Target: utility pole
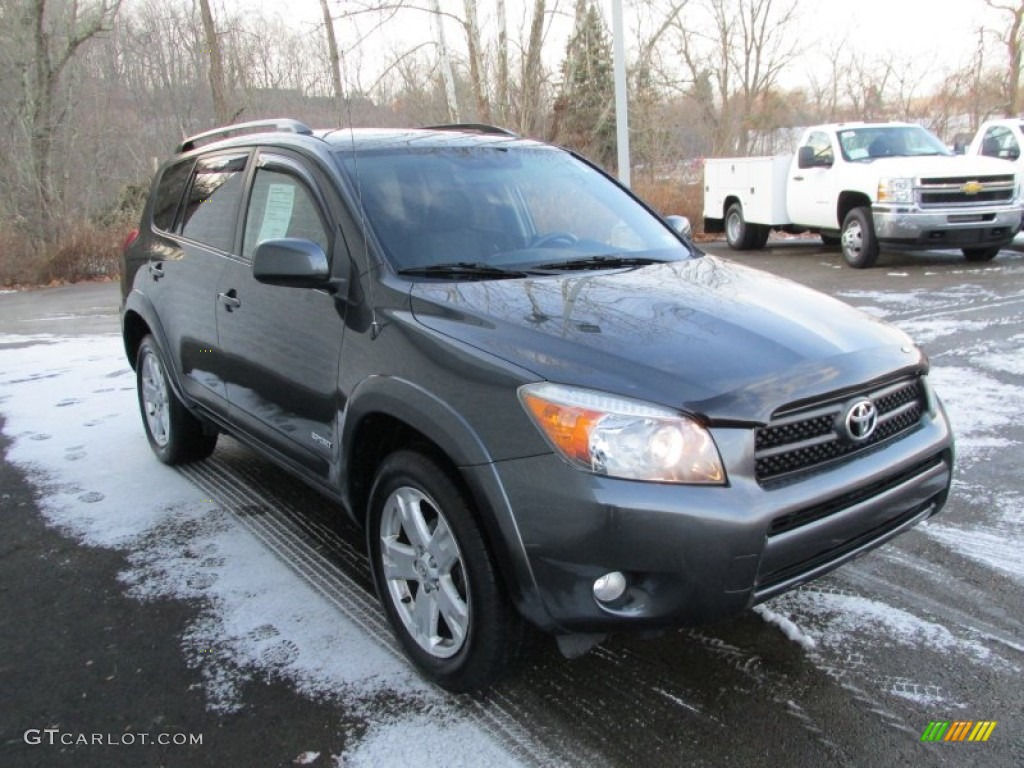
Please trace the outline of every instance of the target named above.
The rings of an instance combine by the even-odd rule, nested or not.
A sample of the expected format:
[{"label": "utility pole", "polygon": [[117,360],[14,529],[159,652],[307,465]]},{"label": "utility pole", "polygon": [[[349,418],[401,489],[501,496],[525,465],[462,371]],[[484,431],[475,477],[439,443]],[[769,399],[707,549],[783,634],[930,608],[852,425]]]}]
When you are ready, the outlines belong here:
[{"label": "utility pole", "polygon": [[630,164],[627,93],[625,50],[622,9],[622,0],[612,0],[614,70],[618,177],[622,184],[630,187]]}]

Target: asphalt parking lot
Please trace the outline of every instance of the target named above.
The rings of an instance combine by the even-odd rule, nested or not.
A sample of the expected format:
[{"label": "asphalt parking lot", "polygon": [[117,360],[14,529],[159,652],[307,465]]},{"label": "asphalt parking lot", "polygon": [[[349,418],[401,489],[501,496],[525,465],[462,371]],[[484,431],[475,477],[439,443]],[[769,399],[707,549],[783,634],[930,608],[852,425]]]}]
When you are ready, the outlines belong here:
[{"label": "asphalt parking lot", "polygon": [[[5,652],[0,665],[0,764],[16,766],[283,765],[557,765],[1018,766],[1024,764],[1024,491],[1019,470],[1024,450],[1024,247],[1009,248],[990,264],[968,264],[956,253],[883,253],[876,269],[847,269],[838,250],[804,238],[772,241],[764,251],[740,255],[714,243],[707,250],[809,285],[903,328],[923,346],[932,361],[934,386],[947,405],[959,442],[953,494],[942,515],[849,565],[732,622],[652,637],[614,637],[586,657],[567,663],[545,642],[510,680],[485,694],[455,698],[426,686],[400,659],[373,598],[361,538],[322,498],[228,438],[207,462],[176,471],[162,467],[149,454],[135,408],[133,379],[119,347],[116,284],[74,286],[0,296],[0,500],[0,646]],[[922,735],[933,721],[996,723],[987,741],[922,743]]]}]

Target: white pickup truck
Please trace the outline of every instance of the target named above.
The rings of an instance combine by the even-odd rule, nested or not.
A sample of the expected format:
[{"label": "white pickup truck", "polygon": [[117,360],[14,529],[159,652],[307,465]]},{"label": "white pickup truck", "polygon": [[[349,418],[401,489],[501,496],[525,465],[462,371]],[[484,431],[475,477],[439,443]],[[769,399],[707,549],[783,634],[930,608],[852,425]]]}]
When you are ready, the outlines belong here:
[{"label": "white pickup truck", "polygon": [[880,245],[909,249],[960,248],[969,261],[986,261],[995,257],[1001,247],[1009,243],[1021,227],[1022,213],[1018,175],[1010,164],[986,157],[952,155],[939,139],[920,126],[906,123],[846,123],[811,127],[804,132],[796,155],[706,160],[704,176],[704,232],[725,232],[730,247],[739,250],[763,248],[772,229],[794,232],[817,231],[826,244],[840,244],[847,264],[859,268],[871,267],[877,259]]}]

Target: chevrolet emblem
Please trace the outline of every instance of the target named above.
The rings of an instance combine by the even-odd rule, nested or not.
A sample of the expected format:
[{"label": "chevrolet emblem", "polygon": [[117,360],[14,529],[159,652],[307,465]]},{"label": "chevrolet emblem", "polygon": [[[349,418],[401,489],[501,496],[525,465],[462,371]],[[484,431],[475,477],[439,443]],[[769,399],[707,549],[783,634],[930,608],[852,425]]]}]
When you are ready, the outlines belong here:
[{"label": "chevrolet emblem", "polygon": [[961,191],[966,195],[973,195],[977,194],[983,190],[983,185],[977,181],[969,181],[961,186]]}]

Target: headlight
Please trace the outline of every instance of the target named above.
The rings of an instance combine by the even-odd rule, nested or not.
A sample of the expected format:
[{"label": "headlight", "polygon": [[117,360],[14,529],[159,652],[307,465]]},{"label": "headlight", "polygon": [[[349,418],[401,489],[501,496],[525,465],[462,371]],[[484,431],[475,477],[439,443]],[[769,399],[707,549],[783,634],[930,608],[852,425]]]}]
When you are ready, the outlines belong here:
[{"label": "headlight", "polygon": [[913,193],[914,187],[912,178],[883,178],[879,180],[877,200],[881,202],[913,203],[914,199]]},{"label": "headlight", "polygon": [[687,484],[724,484],[725,476],[720,457],[710,433],[693,419],[667,408],[599,392],[545,382],[525,385],[519,389],[519,397],[530,416],[560,454],[576,467],[599,474],[628,479]]}]

